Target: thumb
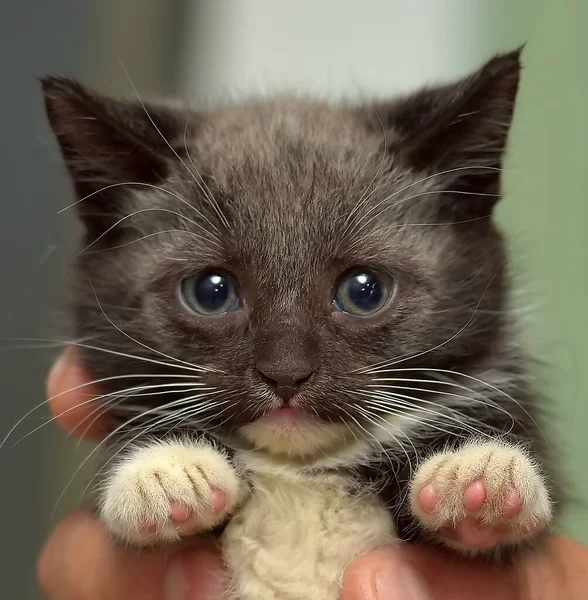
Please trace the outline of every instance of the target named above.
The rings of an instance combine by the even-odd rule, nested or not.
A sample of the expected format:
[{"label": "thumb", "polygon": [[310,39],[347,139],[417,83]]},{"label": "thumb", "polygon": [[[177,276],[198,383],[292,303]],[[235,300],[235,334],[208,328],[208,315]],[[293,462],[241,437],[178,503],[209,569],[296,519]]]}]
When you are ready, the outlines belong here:
[{"label": "thumb", "polygon": [[56,527],[43,551],[38,564],[38,576],[41,587],[50,600],[207,600],[222,599],[222,566],[219,552],[211,543],[203,542],[197,547],[177,547],[165,550],[145,550],[140,552],[122,548],[113,544],[102,524],[90,512],[78,511],[70,515]]},{"label": "thumb", "polygon": [[404,543],[395,546],[377,549],[359,558],[350,565],[345,574],[340,600],[453,600],[457,598],[475,598],[479,600],[514,600],[519,597],[517,590],[517,578],[512,569],[508,569],[503,566],[486,564],[469,558],[465,560],[438,549],[412,546]]}]

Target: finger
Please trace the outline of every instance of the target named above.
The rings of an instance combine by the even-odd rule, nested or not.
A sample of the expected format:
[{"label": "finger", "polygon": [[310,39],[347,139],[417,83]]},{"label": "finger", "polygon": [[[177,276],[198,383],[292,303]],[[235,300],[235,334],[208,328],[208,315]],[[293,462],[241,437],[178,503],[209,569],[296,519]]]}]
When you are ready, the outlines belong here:
[{"label": "finger", "polygon": [[207,600],[222,598],[222,569],[220,555],[211,543],[200,542],[199,547],[184,548],[179,550],[133,552],[113,544],[101,523],[88,512],[78,511],[68,517],[56,527],[43,551],[38,564],[38,577],[41,588],[50,600]]},{"label": "finger", "polygon": [[519,569],[519,577],[523,591],[520,599],[542,600],[548,598],[555,598],[569,600],[579,600],[587,598],[586,585],[586,573],[588,573],[588,549],[575,541],[564,536],[554,536],[548,543],[543,551],[532,554],[522,563]]},{"label": "finger", "polygon": [[434,548],[417,547],[406,544],[399,544],[393,547],[380,548],[357,559],[348,569],[344,576],[342,593],[339,600],[453,600],[457,598],[475,598],[479,600],[517,600],[518,596],[516,575],[512,569],[500,568],[471,559],[463,559]]},{"label": "finger", "polygon": [[75,435],[96,441],[102,439],[111,427],[111,423],[108,417],[100,414],[96,403],[90,400],[101,393],[95,387],[88,384],[93,378],[90,372],[78,363],[75,348],[70,346],[58,359],[54,364],[47,379],[46,388],[51,413],[59,425]]}]

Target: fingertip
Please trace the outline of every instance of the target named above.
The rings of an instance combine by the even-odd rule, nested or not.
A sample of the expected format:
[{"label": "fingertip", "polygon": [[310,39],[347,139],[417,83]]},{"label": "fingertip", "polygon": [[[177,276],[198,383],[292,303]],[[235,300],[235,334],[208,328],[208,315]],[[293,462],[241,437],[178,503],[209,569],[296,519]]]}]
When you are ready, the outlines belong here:
[{"label": "fingertip", "polygon": [[73,349],[72,347],[68,347],[65,351],[62,352],[52,366],[47,377],[45,389],[46,391],[46,395],[50,398],[58,394],[61,389],[63,389],[61,383],[71,365],[71,361]]},{"label": "fingertip", "polygon": [[226,588],[222,561],[219,549],[210,543],[204,542],[198,547],[176,554],[167,567],[163,588],[165,600],[220,600],[226,597],[225,592]]},{"label": "fingertip", "polygon": [[103,438],[105,433],[109,428],[108,419],[98,413],[97,407],[91,400],[93,396],[100,395],[94,386],[90,384],[92,377],[88,370],[77,362],[75,347],[69,347],[64,351],[51,368],[46,383],[46,390],[49,401],[49,408],[56,422],[65,430],[77,436],[97,441]]},{"label": "fingertip", "polygon": [[403,598],[414,600],[469,598],[484,600],[499,598],[506,600],[518,598],[516,573],[512,569],[504,568],[497,570],[495,566],[472,558],[465,559],[449,552],[441,551],[437,548],[405,543],[401,543],[377,549],[358,558],[349,567],[344,576],[340,600],[387,600]]},{"label": "fingertip", "polygon": [[340,597],[340,600],[377,600],[389,598],[393,598],[392,594],[396,593],[400,599],[403,592],[397,580],[398,573],[404,568],[404,562],[396,547],[381,547],[361,556],[351,563],[344,575]]},{"label": "fingertip", "polygon": [[[77,564],[82,555],[90,549],[100,545],[102,532],[90,513],[82,509],[70,514],[53,529],[46,544],[42,550],[36,565],[37,580],[42,591],[48,597],[58,597],[58,594],[71,589],[72,573],[83,565]],[[85,540],[85,544],[76,550],[77,542]],[[86,544],[92,539],[91,547]],[[83,560],[83,564],[87,564],[89,560]],[[79,598],[84,597],[80,593]]]},{"label": "fingertip", "polygon": [[224,579],[220,552],[213,542],[203,540],[191,541],[171,547],[137,550],[124,548],[114,543],[102,523],[90,511],[80,510],[71,514],[55,527],[37,563],[37,575],[39,584],[44,594],[50,598],[73,598],[81,600],[126,600],[130,597],[145,600],[205,600],[222,597]]}]

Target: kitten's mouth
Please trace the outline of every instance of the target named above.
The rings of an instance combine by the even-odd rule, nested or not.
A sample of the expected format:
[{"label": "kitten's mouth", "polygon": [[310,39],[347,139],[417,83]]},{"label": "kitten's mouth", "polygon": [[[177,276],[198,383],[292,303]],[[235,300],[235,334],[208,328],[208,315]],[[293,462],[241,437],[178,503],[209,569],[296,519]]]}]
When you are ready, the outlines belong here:
[{"label": "kitten's mouth", "polygon": [[240,432],[243,437],[257,448],[273,454],[302,458],[307,458],[324,453],[346,442],[350,432],[349,428],[340,423],[331,423],[323,420],[311,412],[287,405],[283,405],[266,413],[253,422],[241,427]]},{"label": "kitten's mouth", "polygon": [[266,413],[256,421],[268,426],[283,427],[290,427],[294,426],[303,427],[306,425],[321,423],[320,419],[314,415],[306,411],[294,407],[290,405],[284,405]]}]

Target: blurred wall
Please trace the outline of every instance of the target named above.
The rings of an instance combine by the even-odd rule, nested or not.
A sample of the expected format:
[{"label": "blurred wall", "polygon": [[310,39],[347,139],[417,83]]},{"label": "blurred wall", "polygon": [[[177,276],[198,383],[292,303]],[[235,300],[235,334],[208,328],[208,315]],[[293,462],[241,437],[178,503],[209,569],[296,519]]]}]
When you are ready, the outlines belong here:
[{"label": "blurred wall", "polygon": [[358,97],[375,94],[388,94],[420,85],[425,81],[448,77],[465,72],[480,60],[480,40],[485,30],[480,20],[486,0],[365,0],[360,3],[349,0],[298,0],[294,2],[273,2],[269,0],[203,0],[187,3],[185,43],[181,68],[181,86],[189,93],[205,99],[245,94],[270,93],[276,90],[306,92],[328,97]]},{"label": "blurred wall", "polygon": [[[0,71],[2,75],[1,114],[2,119],[0,221],[0,263],[2,275],[0,286],[0,347],[13,347],[15,343],[7,340],[15,336],[42,337],[47,335],[49,316],[55,308],[58,291],[57,275],[72,224],[68,215],[58,219],[56,212],[67,195],[68,188],[48,141],[38,77],[47,72],[68,72],[81,76],[87,52],[84,46],[88,15],[88,6],[75,0],[61,0],[45,3],[24,0],[20,2],[2,2],[0,22]],[[2,540],[0,544],[0,597],[21,600],[37,597],[35,579],[35,561],[56,496],[50,493],[51,482],[62,479],[58,462],[59,437],[47,427],[14,448],[14,443],[46,419],[48,412],[41,410],[27,420],[0,450],[0,513],[2,521]],[[48,353],[37,350],[0,350],[0,373],[2,385],[0,400],[0,439],[32,407],[44,400],[43,381],[50,359]]]}]

